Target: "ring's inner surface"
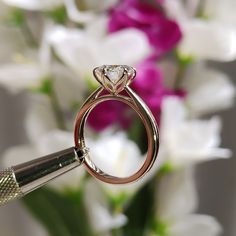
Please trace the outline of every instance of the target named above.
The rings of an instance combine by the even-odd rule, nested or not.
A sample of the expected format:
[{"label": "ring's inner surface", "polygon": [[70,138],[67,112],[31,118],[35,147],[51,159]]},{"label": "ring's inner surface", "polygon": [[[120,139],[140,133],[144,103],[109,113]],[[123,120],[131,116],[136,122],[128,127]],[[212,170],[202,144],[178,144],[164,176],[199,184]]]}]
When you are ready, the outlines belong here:
[{"label": "ring's inner surface", "polygon": [[[92,109],[88,117],[88,121],[85,128],[85,142],[90,151],[89,152],[91,160],[98,168],[108,174],[119,177],[127,177],[133,174],[140,169],[144,162],[146,156],[145,154],[147,150],[147,137],[145,128],[141,120],[135,111],[127,105],[119,101],[111,100],[100,103]],[[90,128],[98,130],[98,136],[94,138]]]}]

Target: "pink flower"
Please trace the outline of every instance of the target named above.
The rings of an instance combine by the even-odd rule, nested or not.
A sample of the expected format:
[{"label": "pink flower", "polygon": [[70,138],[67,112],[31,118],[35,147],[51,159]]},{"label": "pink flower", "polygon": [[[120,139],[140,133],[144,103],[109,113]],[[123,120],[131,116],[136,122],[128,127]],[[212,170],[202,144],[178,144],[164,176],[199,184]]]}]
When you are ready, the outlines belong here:
[{"label": "pink flower", "polygon": [[179,27],[177,23],[167,18],[159,5],[150,5],[147,1],[135,0],[122,0],[111,12],[108,27],[109,32],[114,32],[124,28],[134,27],[146,33],[151,45],[155,48],[155,54],[160,55],[174,48],[176,44],[177,44],[181,37],[181,32]]},{"label": "pink flower", "polygon": [[88,117],[88,122],[91,127],[96,131],[100,131],[110,126],[115,123],[116,123],[123,128],[126,129],[129,127],[132,118],[130,110],[131,109],[124,104],[120,102],[116,101],[108,101],[110,102],[105,102],[100,104],[96,107],[94,109],[91,113],[93,114]]},{"label": "pink flower", "polygon": [[[180,91],[176,91],[169,89],[164,86],[163,79],[162,75],[156,64],[152,61],[146,61],[137,66],[137,76],[133,82],[132,82],[131,86],[135,91],[145,102],[148,106],[152,112],[158,123],[160,119],[161,105],[162,100],[166,96],[172,95],[179,96],[184,96],[184,92]],[[116,122],[122,127],[126,129],[128,128],[134,117],[134,112],[128,107],[124,103],[110,101],[101,104],[92,111],[94,113],[89,117],[88,121],[91,127],[98,131],[108,127]]]},{"label": "pink flower", "polygon": [[137,76],[137,78],[136,78],[131,86],[137,93],[145,102],[148,106],[149,107],[158,123],[159,123],[161,110],[161,103],[164,97],[172,95],[177,96],[184,96],[184,92],[180,91],[176,91],[165,87],[163,79],[164,79],[160,71],[155,63],[151,61],[145,61],[145,62],[139,65],[137,71],[138,71]]}]

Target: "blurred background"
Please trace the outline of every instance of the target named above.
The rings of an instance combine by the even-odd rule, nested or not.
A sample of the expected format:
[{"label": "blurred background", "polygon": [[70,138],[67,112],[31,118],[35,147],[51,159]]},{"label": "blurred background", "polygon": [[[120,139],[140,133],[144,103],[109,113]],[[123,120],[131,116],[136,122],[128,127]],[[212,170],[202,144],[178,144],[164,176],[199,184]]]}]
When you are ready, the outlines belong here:
[{"label": "blurred background", "polygon": [[[76,170],[21,200],[14,201],[0,208],[0,235],[7,236],[19,235],[56,236],[84,235],[92,236],[107,235],[118,236],[127,235],[142,236],[236,236],[235,220],[236,216],[235,132],[236,108],[235,102],[236,46],[236,5],[233,0],[222,1],[206,0],[152,0],[148,1],[136,0],[104,0],[100,1],[86,0],[52,0],[48,1],[26,0],[4,0],[0,5],[0,168],[27,161],[73,145],[72,136],[74,118],[80,106],[90,93],[98,87],[92,75],[92,68],[105,64],[125,64],[133,66],[137,69],[137,77],[131,86],[143,99],[151,109],[160,128],[160,137],[161,147],[157,162],[150,174],[139,183],[119,187],[106,185],[91,179],[82,169]],[[129,175],[143,160],[145,153],[145,133],[136,116],[123,104],[109,103],[100,106],[94,110],[87,123],[88,141],[95,161],[118,175],[123,174]],[[106,159],[105,152],[110,159]]]}]

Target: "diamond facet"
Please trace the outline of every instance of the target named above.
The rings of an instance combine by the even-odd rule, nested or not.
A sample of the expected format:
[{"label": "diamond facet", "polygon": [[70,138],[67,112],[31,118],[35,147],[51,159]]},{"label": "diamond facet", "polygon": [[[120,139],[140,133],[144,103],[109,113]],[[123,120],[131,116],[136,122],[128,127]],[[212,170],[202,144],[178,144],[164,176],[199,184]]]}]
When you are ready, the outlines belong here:
[{"label": "diamond facet", "polygon": [[104,69],[105,74],[112,83],[115,84],[123,77],[124,71],[124,67],[120,66],[106,66]]},{"label": "diamond facet", "polygon": [[123,90],[124,90],[125,86],[130,84],[131,82],[134,78],[136,74],[135,70],[132,67],[124,65],[103,65],[105,66],[98,67],[94,69],[94,75],[95,77],[102,86],[108,91],[113,94],[117,94]]}]

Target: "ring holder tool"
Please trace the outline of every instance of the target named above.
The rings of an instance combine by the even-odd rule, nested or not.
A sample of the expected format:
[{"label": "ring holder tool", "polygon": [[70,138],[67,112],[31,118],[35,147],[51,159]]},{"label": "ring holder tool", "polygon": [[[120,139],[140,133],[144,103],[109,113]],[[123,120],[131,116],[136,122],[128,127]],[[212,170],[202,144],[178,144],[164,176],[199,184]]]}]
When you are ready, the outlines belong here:
[{"label": "ring holder tool", "polygon": [[26,194],[42,186],[51,180],[81,165],[88,151],[87,149],[82,150],[72,147],[43,157],[8,168],[0,172],[0,205],[4,204],[12,200],[17,199],[22,197]]}]

